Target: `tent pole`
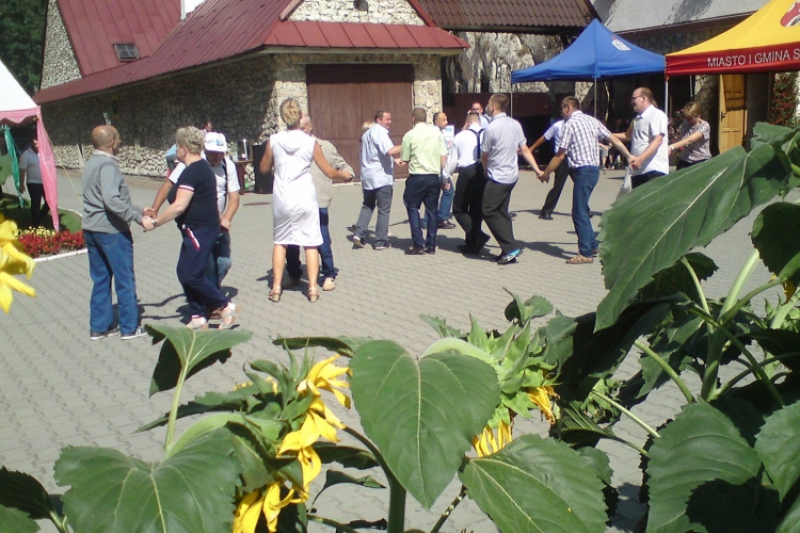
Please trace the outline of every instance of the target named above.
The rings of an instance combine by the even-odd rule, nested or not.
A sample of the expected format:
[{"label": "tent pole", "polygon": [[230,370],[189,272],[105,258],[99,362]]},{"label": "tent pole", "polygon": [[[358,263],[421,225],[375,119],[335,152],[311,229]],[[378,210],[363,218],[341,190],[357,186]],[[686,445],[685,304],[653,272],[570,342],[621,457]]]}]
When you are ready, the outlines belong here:
[{"label": "tent pole", "polygon": [[664,111],[666,115],[667,113],[668,119],[670,115],[669,112],[669,81],[667,77],[665,80],[665,94]]},{"label": "tent pole", "polygon": [[597,78],[594,78],[593,89],[594,87],[594,117],[597,118]]}]

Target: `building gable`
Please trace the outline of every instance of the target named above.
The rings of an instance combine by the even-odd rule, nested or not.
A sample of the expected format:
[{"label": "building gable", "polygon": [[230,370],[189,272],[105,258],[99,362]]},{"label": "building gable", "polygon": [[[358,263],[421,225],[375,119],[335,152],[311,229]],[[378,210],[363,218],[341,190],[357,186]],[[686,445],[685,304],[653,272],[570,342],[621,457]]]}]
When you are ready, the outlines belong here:
[{"label": "building gable", "polygon": [[56,0],[49,0],[47,11],[45,43],[41,84],[40,88],[43,89],[82,77],[80,69],[62,17]]},{"label": "building gable", "polygon": [[180,16],[180,0],[51,0],[58,8],[82,76],[87,76],[123,64],[114,48],[115,44],[134,44],[140,57],[146,57],[153,53],[178,24]]},{"label": "building gable", "polygon": [[417,9],[407,0],[299,0],[289,4],[283,14],[286,19],[297,22],[312,21],[329,22],[417,25],[425,25],[426,21],[422,19]]},{"label": "building gable", "polygon": [[596,11],[606,26],[614,32],[625,32],[664,27],[677,26],[704,21],[711,21],[748,15],[762,8],[769,0],[708,0],[704,1],[690,0],[592,0]]}]

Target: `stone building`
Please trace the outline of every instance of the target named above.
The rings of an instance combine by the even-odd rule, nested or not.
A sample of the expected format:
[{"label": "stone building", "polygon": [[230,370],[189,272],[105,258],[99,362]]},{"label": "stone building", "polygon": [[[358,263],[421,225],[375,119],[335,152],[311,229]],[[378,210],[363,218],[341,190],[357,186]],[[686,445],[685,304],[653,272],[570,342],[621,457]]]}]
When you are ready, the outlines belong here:
[{"label": "stone building", "polygon": [[[660,54],[666,54],[682,50],[703,42],[731,28],[767,4],[767,0],[591,0],[600,18],[608,28],[634,44]],[[688,101],[695,100],[704,105],[706,118],[712,124],[712,144],[715,144],[721,118],[719,112],[720,90],[720,75],[676,76],[669,80],[669,108],[671,112],[679,111]],[[770,74],[737,75],[738,80],[745,89],[745,104],[748,110],[746,121],[741,127],[743,131],[750,131],[755,122],[767,119],[767,96],[769,92]],[[611,84],[612,102],[612,114],[631,117],[629,97],[634,88],[641,85],[651,86],[662,108],[665,90],[663,76],[642,76],[625,80],[616,80]]]},{"label": "stone building", "polygon": [[187,124],[200,125],[209,119],[232,140],[244,138],[261,142],[283,126],[278,116],[277,107],[286,97],[296,97],[314,119],[316,134],[335,142],[346,159],[356,162],[362,122],[372,119],[378,108],[394,112],[393,137],[399,138],[411,125],[410,110],[418,105],[435,112],[442,107],[441,58],[462,52],[469,44],[439,28],[416,0],[207,0],[181,22],[179,0],[49,0],[42,89],[36,96],[50,125],[57,165],[78,169],[91,154],[90,130],[107,117],[120,130],[124,145],[120,158],[124,173],[149,176],[164,176],[164,151],[172,144],[175,127]]}]

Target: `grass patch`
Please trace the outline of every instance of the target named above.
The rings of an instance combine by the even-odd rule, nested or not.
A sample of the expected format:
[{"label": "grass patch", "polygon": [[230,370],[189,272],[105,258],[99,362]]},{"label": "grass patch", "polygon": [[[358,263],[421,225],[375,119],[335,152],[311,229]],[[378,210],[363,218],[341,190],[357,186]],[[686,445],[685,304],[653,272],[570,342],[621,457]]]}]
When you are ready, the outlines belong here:
[{"label": "grass patch", "polygon": [[[20,230],[31,228],[30,202],[23,198],[24,206],[20,208],[17,195],[4,194],[0,202],[0,213],[7,219],[14,220]],[[81,217],[73,212],[60,209],[58,211],[60,224],[60,228],[75,232],[81,231]],[[51,218],[48,213],[44,221],[44,228],[53,229]]]}]

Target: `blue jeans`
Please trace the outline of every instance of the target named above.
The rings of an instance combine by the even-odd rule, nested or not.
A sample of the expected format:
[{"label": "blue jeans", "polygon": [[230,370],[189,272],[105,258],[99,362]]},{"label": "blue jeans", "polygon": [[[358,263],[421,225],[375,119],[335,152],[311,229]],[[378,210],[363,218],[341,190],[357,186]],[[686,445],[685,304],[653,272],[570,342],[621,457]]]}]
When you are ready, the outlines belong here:
[{"label": "blue jeans", "polygon": [[[407,212],[414,246],[435,249],[438,226],[438,218],[437,211],[440,187],[439,176],[434,174],[426,175],[416,175],[412,174],[406,181],[403,199]],[[420,221],[419,208],[425,203],[427,227],[427,236],[424,241]]]},{"label": "blue jeans", "polygon": [[[319,208],[320,229],[323,239],[323,243],[318,248],[321,263],[320,268],[320,276],[323,278],[331,278],[335,279],[339,270],[335,268],[332,251],[332,242],[329,230],[329,215],[328,208]],[[300,279],[302,275],[300,256],[300,247],[296,245],[289,245],[286,250],[287,272],[290,277],[296,279]]]},{"label": "blue jeans", "polygon": [[222,282],[226,276],[232,265],[231,256],[231,241],[229,231],[221,230],[212,249],[212,252],[206,265],[205,276],[220,289]]},{"label": "blue jeans", "polygon": [[139,320],[133,263],[133,245],[131,233],[103,233],[84,230],[84,238],[87,248],[91,278],[94,283],[90,301],[90,330],[96,332],[106,332],[113,326],[113,311],[111,289],[111,283],[113,278],[117,297],[119,325],[122,334],[129,334],[135,332],[139,325]]},{"label": "blue jeans", "polygon": [[573,169],[572,174],[574,185],[573,194],[572,217],[578,240],[579,254],[585,257],[592,257],[592,251],[598,247],[591,221],[590,214],[589,200],[593,190],[599,179],[600,168],[595,166],[584,166]]},{"label": "blue jeans", "polygon": [[453,203],[454,195],[455,191],[451,179],[448,178],[448,183],[450,183],[450,188],[442,191],[438,214],[438,219],[440,223],[448,220],[451,216],[451,210]]}]

